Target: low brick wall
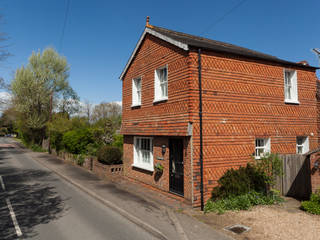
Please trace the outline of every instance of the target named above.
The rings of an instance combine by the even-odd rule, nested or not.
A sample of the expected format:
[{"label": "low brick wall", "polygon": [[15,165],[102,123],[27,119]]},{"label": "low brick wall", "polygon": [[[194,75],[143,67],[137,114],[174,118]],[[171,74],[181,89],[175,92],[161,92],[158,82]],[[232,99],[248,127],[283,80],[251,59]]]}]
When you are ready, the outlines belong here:
[{"label": "low brick wall", "polygon": [[94,159],[93,163],[93,167],[92,171],[100,178],[109,178],[115,176],[113,175],[117,175],[122,174],[123,170],[123,166],[122,164],[116,165],[105,165]]},{"label": "low brick wall", "polygon": [[[96,157],[88,156],[86,156],[83,164],[81,167],[85,168],[91,171],[100,178],[107,179],[109,179],[115,176],[123,175],[123,164],[111,165],[106,165],[99,162]],[[52,150],[52,155],[58,156],[60,158],[75,165],[79,165],[77,163],[78,161],[76,157],[78,157],[77,156],[67,152],[62,152],[61,150],[58,154],[53,148]]]}]

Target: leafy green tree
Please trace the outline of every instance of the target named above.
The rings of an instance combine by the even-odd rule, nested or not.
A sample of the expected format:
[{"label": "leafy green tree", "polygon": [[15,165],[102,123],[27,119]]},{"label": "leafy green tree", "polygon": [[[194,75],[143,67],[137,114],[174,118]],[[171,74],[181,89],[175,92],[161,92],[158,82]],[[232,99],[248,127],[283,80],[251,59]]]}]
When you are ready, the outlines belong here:
[{"label": "leafy green tree", "polygon": [[52,48],[47,48],[42,53],[38,52],[33,52],[26,67],[23,66],[16,70],[14,78],[11,84],[11,88],[13,97],[13,102],[17,111],[21,113],[20,122],[24,129],[28,129],[35,132],[40,132],[39,136],[31,137],[32,143],[40,143],[45,134],[45,128],[46,124],[50,118],[52,111],[62,99],[71,99],[78,100],[77,96],[68,83],[69,71],[70,68],[65,58],[61,56]]}]

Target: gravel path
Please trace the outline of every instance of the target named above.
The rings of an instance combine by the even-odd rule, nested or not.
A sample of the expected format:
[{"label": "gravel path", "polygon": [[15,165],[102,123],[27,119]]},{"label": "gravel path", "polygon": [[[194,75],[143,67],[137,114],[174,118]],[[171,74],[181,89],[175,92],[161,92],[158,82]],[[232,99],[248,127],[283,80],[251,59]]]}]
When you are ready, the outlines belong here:
[{"label": "gravel path", "polygon": [[223,228],[235,224],[242,224],[250,227],[252,229],[245,233],[239,235],[232,233],[229,234],[236,239],[243,240],[260,240],[264,239],[273,240],[315,240],[320,239],[320,216],[309,214],[299,209],[300,202],[290,198],[287,198],[284,204],[273,206],[258,206],[248,211],[232,212],[228,212],[222,215],[212,213],[203,215],[201,214],[194,214],[195,217],[204,222],[210,225],[214,228],[226,232]]}]

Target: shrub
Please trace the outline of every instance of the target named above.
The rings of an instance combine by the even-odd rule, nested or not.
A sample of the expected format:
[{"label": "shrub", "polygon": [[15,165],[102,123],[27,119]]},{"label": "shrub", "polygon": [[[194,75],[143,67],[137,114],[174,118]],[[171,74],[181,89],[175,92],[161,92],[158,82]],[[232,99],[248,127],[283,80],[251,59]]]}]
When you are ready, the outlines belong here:
[{"label": "shrub", "polygon": [[121,164],[122,162],[122,153],[120,149],[116,147],[110,146],[104,146],[100,148],[97,153],[98,161],[108,165],[117,164]]},{"label": "shrub", "polygon": [[267,188],[268,192],[270,189],[269,188],[273,186],[274,186],[277,177],[283,175],[283,163],[278,154],[270,153],[265,153],[260,159],[256,159],[255,162],[256,167],[260,170],[258,171],[264,172],[266,177],[265,181],[267,185],[268,189]]},{"label": "shrub", "polygon": [[311,194],[310,201],[303,201],[301,204],[301,209],[302,209],[310,213],[320,215],[320,190],[319,190],[315,193]]},{"label": "shrub", "polygon": [[77,129],[66,132],[63,136],[62,142],[65,149],[69,152],[75,154],[85,154],[87,150],[87,145],[94,142],[90,131],[86,128],[81,128],[83,129]]},{"label": "shrub", "polygon": [[82,154],[81,154],[77,156],[77,163],[79,166],[83,166],[83,165],[85,161],[85,156]]},{"label": "shrub", "polygon": [[123,149],[123,135],[118,134],[114,134],[113,139],[112,146],[118,147],[119,149]]},{"label": "shrub", "polygon": [[265,192],[266,188],[266,178],[265,174],[254,166],[249,164],[245,167],[241,167],[237,170],[233,169],[228,169],[225,173],[218,181],[219,186],[215,187],[212,192],[212,199],[218,199],[225,198],[242,195],[247,193],[251,191],[261,192]]},{"label": "shrub", "polygon": [[37,152],[46,152],[46,150],[45,150],[40,146],[36,144],[32,144],[30,147],[32,151]]},{"label": "shrub", "polygon": [[97,152],[99,148],[98,144],[94,142],[95,143],[91,143],[86,146],[86,151],[89,156],[97,156]]},{"label": "shrub", "polygon": [[277,192],[273,192],[273,194],[271,195],[267,195],[255,191],[251,191],[251,192],[244,194],[236,196],[231,196],[227,198],[221,199],[214,201],[212,199],[207,202],[204,209],[205,212],[215,212],[221,214],[228,210],[247,210],[256,205],[269,205],[281,202],[284,200],[279,196]]}]

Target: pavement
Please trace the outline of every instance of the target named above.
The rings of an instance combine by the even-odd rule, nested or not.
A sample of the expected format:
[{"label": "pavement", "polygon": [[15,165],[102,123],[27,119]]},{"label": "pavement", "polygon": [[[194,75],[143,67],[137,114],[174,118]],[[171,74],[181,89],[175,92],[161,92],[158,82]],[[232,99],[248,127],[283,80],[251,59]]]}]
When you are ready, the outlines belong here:
[{"label": "pavement", "polygon": [[[83,193],[87,194],[87,198],[92,198],[102,204],[110,211],[119,215],[115,219],[120,216],[133,223],[139,229],[139,233],[151,234],[149,236],[144,235],[136,239],[175,239],[179,240],[205,239],[228,240],[232,238],[223,234],[189,215],[184,214],[181,212],[188,212],[192,211],[191,207],[178,200],[167,195],[156,192],[144,187],[140,184],[129,181],[124,178],[119,178],[108,180],[101,180],[88,170],[68,163],[52,155],[45,153],[39,153],[24,149],[14,139],[5,139],[6,143],[13,144],[15,151],[41,165],[57,175],[67,183],[71,184]],[[91,211],[90,206],[83,206],[83,211]],[[134,233],[130,239],[135,239]],[[102,211],[97,215],[105,213]],[[118,238],[122,240],[127,238]],[[122,227],[123,230],[127,227]]]}]

